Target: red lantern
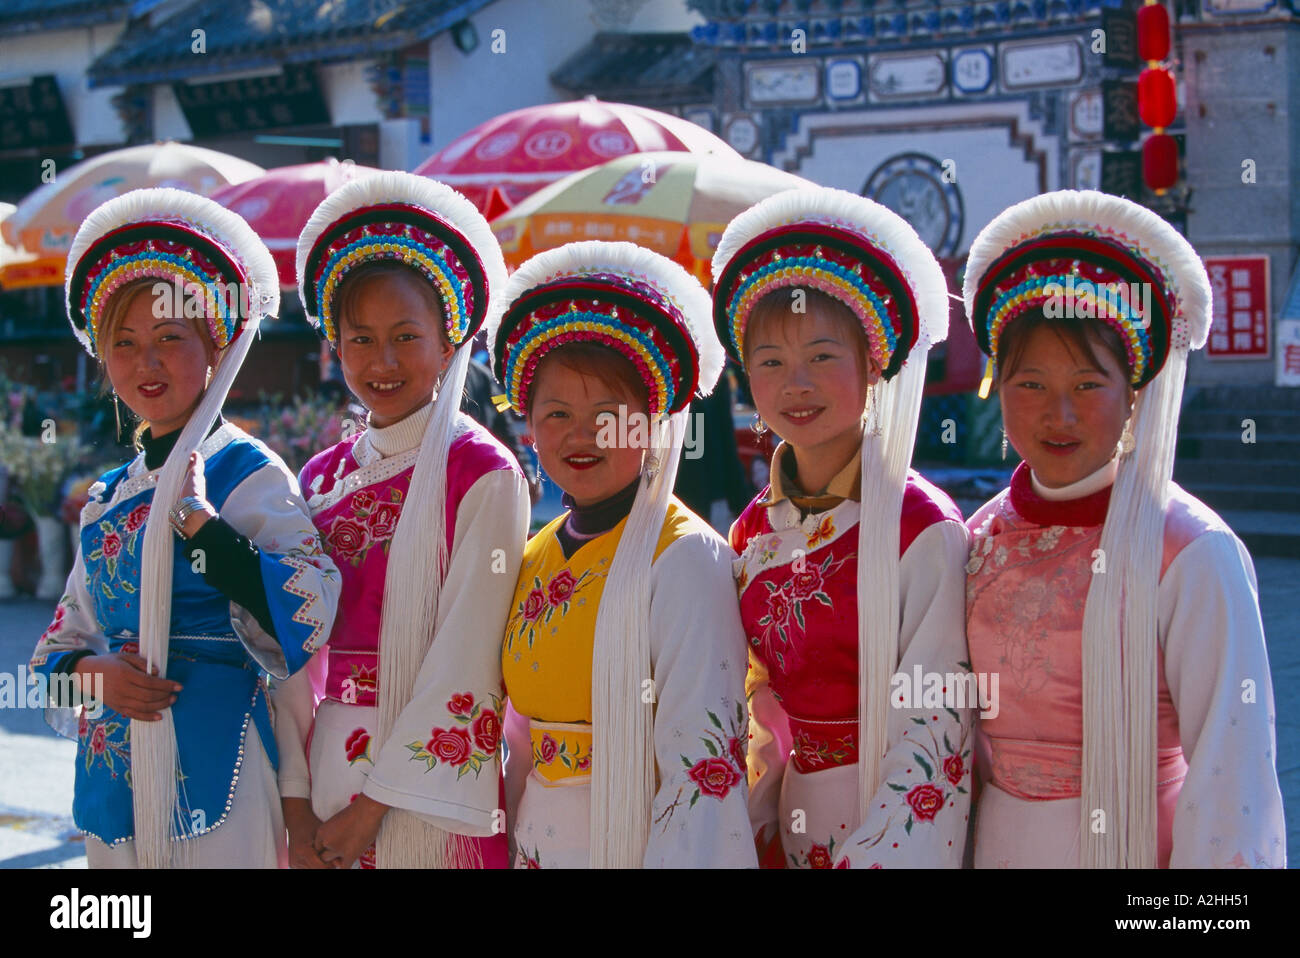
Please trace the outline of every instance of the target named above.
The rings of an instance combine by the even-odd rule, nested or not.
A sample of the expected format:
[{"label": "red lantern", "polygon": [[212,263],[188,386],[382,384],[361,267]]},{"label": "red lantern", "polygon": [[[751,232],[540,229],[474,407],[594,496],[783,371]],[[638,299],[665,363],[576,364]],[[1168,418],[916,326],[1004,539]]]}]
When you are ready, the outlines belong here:
[{"label": "red lantern", "polygon": [[1143,123],[1154,128],[1163,128],[1169,126],[1174,120],[1177,108],[1175,83],[1172,74],[1164,68],[1147,68],[1140,73],[1138,85],[1138,100],[1139,112]]},{"label": "red lantern", "polygon": [[1141,6],[1137,12],[1137,37],[1139,57],[1144,61],[1162,61],[1169,55],[1171,32],[1168,10],[1160,2]]},{"label": "red lantern", "polygon": [[1148,187],[1154,190],[1167,190],[1178,181],[1178,149],[1176,140],[1168,134],[1153,134],[1143,143],[1142,154],[1143,178]]}]

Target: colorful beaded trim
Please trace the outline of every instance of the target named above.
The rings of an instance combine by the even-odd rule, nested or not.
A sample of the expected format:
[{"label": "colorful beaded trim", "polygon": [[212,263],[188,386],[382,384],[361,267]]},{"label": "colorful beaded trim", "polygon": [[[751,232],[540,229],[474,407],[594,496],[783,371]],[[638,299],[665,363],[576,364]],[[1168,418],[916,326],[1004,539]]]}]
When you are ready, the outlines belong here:
[{"label": "colorful beaded trim", "polygon": [[[451,345],[458,346],[476,333],[485,313],[486,290],[480,295],[478,285],[486,286],[486,277],[480,261],[457,231],[433,212],[411,207],[371,207],[356,211],[322,233],[307,262],[312,281],[308,286],[314,301],[308,304],[308,315],[318,314],[321,327],[330,344],[337,344],[337,321],[333,310],[335,295],[344,278],[355,267],[379,260],[397,260],[416,270],[433,284],[441,299],[446,334]],[[403,219],[418,218],[429,227],[406,221],[371,220],[348,228],[348,224],[377,211],[382,216],[386,210],[399,210],[407,214]],[[454,245],[447,233],[453,234],[460,242]]]},{"label": "colorful beaded trim", "polygon": [[[982,277],[974,301],[973,323],[979,347],[997,364],[997,344],[1009,323],[1033,308],[1053,308],[1063,316],[1095,319],[1113,328],[1123,341],[1131,372],[1130,383],[1136,388],[1146,384],[1160,370],[1168,353],[1171,323],[1177,307],[1159,269],[1116,242],[1083,234],[1063,233],[1044,236],[1010,249],[991,265]],[[1152,291],[1149,297],[1141,296],[1143,289]],[[1144,304],[1149,301],[1150,316]]]},{"label": "colorful beaded trim", "polygon": [[[97,352],[96,334],[106,306],[116,292],[131,281],[152,278],[172,284],[179,278],[184,296],[203,294],[204,314],[215,349],[223,350],[237,334],[246,316],[247,304],[243,270],[236,259],[210,237],[194,231],[190,224],[154,223],[136,223],[109,233],[89,249],[73,273],[71,300],[75,306],[74,322],[84,330],[92,350]],[[202,245],[210,255],[205,255],[195,245]]]},{"label": "colorful beaded trim", "polygon": [[858,317],[867,336],[869,351],[888,379],[895,372],[917,338],[916,305],[897,265],[879,248],[868,246],[863,238],[847,231],[813,224],[798,224],[765,232],[740,250],[728,265],[718,283],[715,295],[715,322],[734,356],[743,364],[744,331],[753,308],[770,292],[784,288],[815,288],[843,302]]},{"label": "colorful beaded trim", "polygon": [[518,298],[504,316],[497,342],[497,361],[510,405],[522,413],[527,407],[528,393],[540,362],[549,351],[569,342],[592,342],[612,348],[631,361],[647,388],[651,416],[679,411],[687,405],[697,385],[698,355],[677,306],[647,284],[611,273],[579,277],[569,277],[531,289]]}]

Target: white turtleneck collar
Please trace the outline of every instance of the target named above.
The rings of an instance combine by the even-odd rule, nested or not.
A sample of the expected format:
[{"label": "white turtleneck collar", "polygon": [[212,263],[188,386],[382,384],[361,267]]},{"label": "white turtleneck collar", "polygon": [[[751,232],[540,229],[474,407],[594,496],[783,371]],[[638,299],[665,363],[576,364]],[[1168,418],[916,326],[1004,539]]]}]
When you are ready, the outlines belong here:
[{"label": "white turtleneck collar", "polygon": [[1120,456],[1116,455],[1095,472],[1071,484],[1057,488],[1048,488],[1041,484],[1031,469],[1030,476],[1033,492],[1042,499],[1050,501],[1062,501],[1080,498],[1097,492],[1113,484],[1116,479]]},{"label": "white turtleneck collar", "polygon": [[429,419],[432,414],[434,406],[431,402],[395,423],[385,427],[376,427],[370,424],[368,418],[365,439],[381,458],[388,458],[419,446],[423,438]]}]

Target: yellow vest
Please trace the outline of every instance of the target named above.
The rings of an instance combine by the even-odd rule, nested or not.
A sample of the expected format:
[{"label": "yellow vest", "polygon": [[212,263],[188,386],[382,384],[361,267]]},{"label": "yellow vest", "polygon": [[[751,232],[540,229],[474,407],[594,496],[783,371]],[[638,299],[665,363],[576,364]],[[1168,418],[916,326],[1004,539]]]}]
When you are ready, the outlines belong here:
[{"label": "yellow vest", "polygon": [[[546,780],[589,775],[592,710],[592,668],[595,626],[604,584],[626,523],[626,517],[610,531],[582,544],[567,561],[556,533],[568,516],[566,512],[538,532],[527,544],[502,647],[502,669],[508,697],[516,711],[531,720],[535,769]],[[671,543],[684,536],[708,527],[674,497],[670,501],[666,519],[654,552],[656,560]]]}]

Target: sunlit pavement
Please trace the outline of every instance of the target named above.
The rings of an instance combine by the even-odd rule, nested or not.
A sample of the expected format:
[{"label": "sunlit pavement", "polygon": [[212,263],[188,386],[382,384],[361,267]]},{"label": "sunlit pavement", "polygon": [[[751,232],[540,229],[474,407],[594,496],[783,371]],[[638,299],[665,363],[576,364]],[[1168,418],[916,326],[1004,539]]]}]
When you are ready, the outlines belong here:
[{"label": "sunlit pavement", "polygon": [[[0,713],[0,868],[53,867],[85,867],[84,844],[71,819],[75,744],[52,733],[39,711],[26,708],[1,708]],[[1278,767],[1287,813],[1289,859],[1293,865],[1300,842],[1300,559],[1262,558],[1256,562],[1277,710]],[[26,599],[0,603],[0,671],[16,679],[19,666],[25,664],[37,639],[52,618],[54,603]]]}]

